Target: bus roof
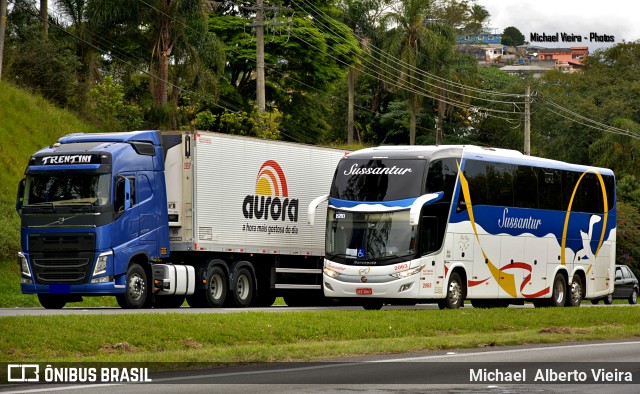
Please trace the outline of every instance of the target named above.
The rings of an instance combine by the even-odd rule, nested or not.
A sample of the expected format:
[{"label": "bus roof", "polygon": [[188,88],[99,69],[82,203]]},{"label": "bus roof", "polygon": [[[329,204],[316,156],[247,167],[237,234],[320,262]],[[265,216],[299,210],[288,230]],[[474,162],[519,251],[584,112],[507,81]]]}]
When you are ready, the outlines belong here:
[{"label": "bus roof", "polygon": [[384,146],[362,149],[348,154],[344,159],[412,159],[410,158],[429,160],[433,158],[440,158],[449,157],[463,159],[471,159],[496,162],[508,164],[524,165],[554,169],[558,169],[583,172],[589,169],[595,169],[602,174],[613,175],[612,171],[608,169],[590,166],[568,163],[561,161],[525,155],[518,151],[509,149],[481,147],[473,145],[424,145],[402,146]]}]

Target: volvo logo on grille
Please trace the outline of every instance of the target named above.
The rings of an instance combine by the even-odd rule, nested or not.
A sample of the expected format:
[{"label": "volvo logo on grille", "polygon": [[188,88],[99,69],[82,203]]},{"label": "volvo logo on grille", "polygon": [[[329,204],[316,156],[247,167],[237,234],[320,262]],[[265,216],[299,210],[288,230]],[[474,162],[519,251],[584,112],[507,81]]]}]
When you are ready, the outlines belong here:
[{"label": "volvo logo on grille", "polygon": [[69,217],[61,217],[57,220],[53,222],[47,224],[44,226],[58,225],[62,225],[67,221],[76,217],[78,216],[71,216]]}]

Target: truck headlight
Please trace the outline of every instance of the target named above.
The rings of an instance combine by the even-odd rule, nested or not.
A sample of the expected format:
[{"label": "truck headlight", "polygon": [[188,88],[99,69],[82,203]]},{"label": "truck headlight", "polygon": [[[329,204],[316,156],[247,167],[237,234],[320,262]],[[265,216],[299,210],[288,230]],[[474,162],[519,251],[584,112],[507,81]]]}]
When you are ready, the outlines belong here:
[{"label": "truck headlight", "polygon": [[18,254],[19,256],[21,268],[21,272],[23,276],[31,277],[31,274],[29,266],[26,258],[23,253],[19,252]]},{"label": "truck headlight", "polygon": [[112,253],[111,251],[103,253],[102,254],[98,256],[93,272],[92,276],[95,276],[100,275],[106,273],[108,260]]},{"label": "truck headlight", "polygon": [[329,277],[334,278],[340,275],[340,273],[332,269],[325,267],[323,269],[323,273]]},{"label": "truck headlight", "polygon": [[401,272],[390,274],[390,276],[400,279],[409,277],[410,276],[417,274],[424,268],[424,264],[421,266],[403,271]]}]

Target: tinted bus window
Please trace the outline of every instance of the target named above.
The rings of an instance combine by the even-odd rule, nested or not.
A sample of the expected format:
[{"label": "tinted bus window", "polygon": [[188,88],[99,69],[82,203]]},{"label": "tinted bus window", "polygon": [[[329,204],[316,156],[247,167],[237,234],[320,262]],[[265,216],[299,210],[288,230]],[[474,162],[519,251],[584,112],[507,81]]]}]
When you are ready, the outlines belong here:
[{"label": "tinted bus window", "polygon": [[390,201],[417,197],[423,194],[422,190],[426,161],[422,160],[408,159],[404,160],[398,159],[359,159],[357,160],[343,160],[339,162],[331,189],[331,197],[354,201]]},{"label": "tinted bus window", "polygon": [[517,166],[517,170],[514,179],[514,200],[516,207],[537,209],[539,207],[538,180],[538,174],[533,167],[527,166]]},{"label": "tinted bus window", "polygon": [[486,166],[487,187],[488,199],[488,205],[501,206],[514,206],[513,183],[513,175],[516,171],[516,166],[499,163],[493,163]]},{"label": "tinted bus window", "polygon": [[444,202],[451,202],[457,177],[457,167],[456,160],[452,158],[433,160],[429,165],[426,184],[426,193],[430,193],[443,191],[444,195],[441,201]]},{"label": "tinted bus window", "polygon": [[538,175],[537,180],[538,184],[539,202],[539,208],[549,210],[564,210],[563,203],[563,195],[561,171],[547,168],[537,168]]}]

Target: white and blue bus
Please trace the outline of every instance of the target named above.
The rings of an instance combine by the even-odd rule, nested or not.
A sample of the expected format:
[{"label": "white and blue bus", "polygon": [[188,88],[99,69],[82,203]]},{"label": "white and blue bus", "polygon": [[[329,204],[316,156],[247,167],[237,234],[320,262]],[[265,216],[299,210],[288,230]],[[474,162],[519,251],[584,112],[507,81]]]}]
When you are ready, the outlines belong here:
[{"label": "white and blue bus", "polygon": [[475,307],[500,307],[532,301],[536,306],[579,306],[582,300],[602,298],[613,292],[616,232],[615,178],[611,170],[522,155],[517,151],[469,146],[399,146],[363,149],[349,154],[338,163],[329,195],[316,198],[309,210],[311,223],[317,205],[328,199],[326,230],[326,252],[323,271],[324,296],[335,298],[352,298],[367,309],[380,309],[383,304],[437,302],[441,308],[460,308],[468,298]]}]

